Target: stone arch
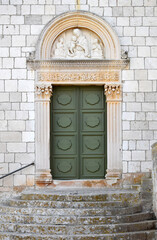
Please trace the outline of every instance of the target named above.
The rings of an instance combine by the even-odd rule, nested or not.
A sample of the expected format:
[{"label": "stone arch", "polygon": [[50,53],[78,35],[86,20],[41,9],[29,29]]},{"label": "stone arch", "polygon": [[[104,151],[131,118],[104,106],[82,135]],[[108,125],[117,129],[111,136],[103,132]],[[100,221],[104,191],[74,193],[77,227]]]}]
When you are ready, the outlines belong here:
[{"label": "stone arch", "polygon": [[76,28],[83,28],[91,31],[98,35],[102,42],[105,47],[106,57],[106,59],[113,59],[117,60],[120,59],[120,45],[119,40],[116,34],[110,25],[103,19],[92,13],[87,12],[83,11],[74,11],[72,12],[68,12],[61,15],[55,18],[48,23],[43,30],[40,35],[37,46],[36,55],[36,59],[43,60],[48,60],[52,57],[50,56],[51,48],[57,37],[63,32],[69,29]]}]

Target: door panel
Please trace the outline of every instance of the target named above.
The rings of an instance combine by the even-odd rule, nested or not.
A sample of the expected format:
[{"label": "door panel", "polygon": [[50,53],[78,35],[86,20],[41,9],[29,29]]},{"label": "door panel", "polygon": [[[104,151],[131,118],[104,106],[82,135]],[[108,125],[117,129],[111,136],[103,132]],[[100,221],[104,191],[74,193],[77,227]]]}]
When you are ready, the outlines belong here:
[{"label": "door panel", "polygon": [[100,178],[104,178],[105,172],[105,164],[106,152],[105,148],[106,144],[105,136],[105,101],[102,87],[54,87],[54,90],[51,107],[51,166],[53,178],[58,179],[75,179]]}]

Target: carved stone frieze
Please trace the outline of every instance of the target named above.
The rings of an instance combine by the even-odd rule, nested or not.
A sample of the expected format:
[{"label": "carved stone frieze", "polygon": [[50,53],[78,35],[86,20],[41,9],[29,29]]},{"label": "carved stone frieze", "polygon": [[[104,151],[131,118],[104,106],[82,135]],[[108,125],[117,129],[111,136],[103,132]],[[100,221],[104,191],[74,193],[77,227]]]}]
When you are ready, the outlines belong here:
[{"label": "carved stone frieze", "polygon": [[104,93],[106,96],[107,101],[120,101],[121,99],[121,94],[122,96],[121,91],[121,86],[120,84],[116,84],[112,83],[114,84],[105,84],[104,87]]},{"label": "carved stone frieze", "polygon": [[71,83],[88,82],[104,82],[115,81],[115,82],[119,81],[119,72],[117,71],[107,71],[105,72],[82,72],[72,73],[66,72],[68,73],[56,72],[38,72],[38,77],[39,81],[50,81],[53,83],[63,83],[67,82]]}]

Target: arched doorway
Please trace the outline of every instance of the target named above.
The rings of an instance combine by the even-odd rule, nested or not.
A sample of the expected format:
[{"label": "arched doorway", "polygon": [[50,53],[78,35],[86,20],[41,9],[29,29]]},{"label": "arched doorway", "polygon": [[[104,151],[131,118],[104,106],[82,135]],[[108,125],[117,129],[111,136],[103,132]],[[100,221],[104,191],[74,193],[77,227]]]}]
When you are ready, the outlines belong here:
[{"label": "arched doorway", "polygon": [[120,75],[121,69],[127,68],[128,60],[122,60],[120,57],[120,47],[118,38],[112,28],[101,18],[93,14],[80,11],[69,12],[60,16],[49,22],[41,34],[38,43],[35,59],[31,59],[29,62],[31,66],[36,70],[36,183],[45,183],[52,182],[53,176],[51,175],[50,162],[50,99],[53,94],[53,86],[102,86],[106,97],[107,107],[107,178],[120,178],[122,172],[121,151],[121,80]]}]

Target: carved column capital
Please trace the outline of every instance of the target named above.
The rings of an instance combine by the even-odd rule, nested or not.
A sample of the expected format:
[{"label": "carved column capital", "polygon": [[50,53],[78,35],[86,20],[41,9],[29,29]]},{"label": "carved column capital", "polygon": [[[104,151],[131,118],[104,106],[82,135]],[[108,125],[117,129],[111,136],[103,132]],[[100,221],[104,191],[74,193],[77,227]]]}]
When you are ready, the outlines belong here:
[{"label": "carved column capital", "polygon": [[109,101],[121,101],[122,99],[122,88],[121,84],[116,84],[112,83],[114,84],[105,84],[104,87],[104,93],[106,96],[106,100]]},{"label": "carved column capital", "polygon": [[50,96],[51,97],[53,92],[53,88],[51,84],[49,83],[38,83],[37,85],[36,83],[35,90],[36,96],[36,100],[50,100]]}]

